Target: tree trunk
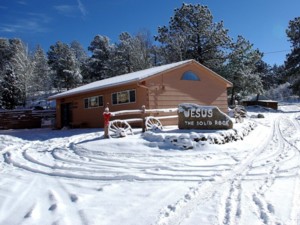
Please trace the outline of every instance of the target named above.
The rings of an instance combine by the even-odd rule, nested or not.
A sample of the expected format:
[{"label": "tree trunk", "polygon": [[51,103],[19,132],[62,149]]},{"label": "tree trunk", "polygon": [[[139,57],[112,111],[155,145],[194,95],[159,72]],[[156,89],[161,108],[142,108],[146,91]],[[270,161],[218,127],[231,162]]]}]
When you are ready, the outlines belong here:
[{"label": "tree trunk", "polygon": [[234,105],[234,101],[235,89],[233,85],[232,89],[230,103],[230,105]]},{"label": "tree trunk", "polygon": [[256,97],[256,104],[258,105],[259,98],[260,94],[258,93]]}]

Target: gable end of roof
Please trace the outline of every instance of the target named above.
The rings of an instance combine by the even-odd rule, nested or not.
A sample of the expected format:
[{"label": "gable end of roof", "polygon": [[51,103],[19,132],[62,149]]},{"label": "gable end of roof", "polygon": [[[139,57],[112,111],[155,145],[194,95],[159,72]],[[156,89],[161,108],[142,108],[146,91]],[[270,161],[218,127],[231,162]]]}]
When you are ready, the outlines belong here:
[{"label": "gable end of roof", "polygon": [[194,60],[186,60],[184,61],[178,62],[151,68],[143,70],[117,76],[97,81],[69,90],[65,92],[54,95],[49,97],[48,100],[52,100],[71,96],[94,91],[101,90],[107,88],[119,86],[124,84],[128,84],[145,80],[148,78],[159,75],[166,72],[179,68],[186,65],[195,63],[206,70],[210,71],[211,74],[223,82],[225,82],[227,87],[232,87],[232,83],[227,80],[203,65]]}]

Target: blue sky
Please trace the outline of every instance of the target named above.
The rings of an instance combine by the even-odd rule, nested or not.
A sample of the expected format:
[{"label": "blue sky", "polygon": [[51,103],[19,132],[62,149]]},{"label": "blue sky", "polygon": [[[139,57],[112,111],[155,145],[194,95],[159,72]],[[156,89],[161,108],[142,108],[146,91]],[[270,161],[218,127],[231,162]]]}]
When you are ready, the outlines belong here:
[{"label": "blue sky", "polygon": [[74,40],[79,41],[86,50],[95,35],[99,34],[107,36],[111,39],[111,42],[117,42],[119,34],[125,31],[134,34],[143,29],[149,30],[153,36],[157,33],[158,26],[168,25],[171,16],[173,16],[175,8],[179,8],[183,2],[187,3],[207,5],[213,14],[215,22],[224,21],[225,28],[229,29],[231,38],[236,38],[238,34],[243,36],[255,45],[253,46],[266,53],[264,59],[269,64],[283,64],[286,55],[290,49],[290,44],[287,39],[285,32],[289,21],[300,15],[300,0],[229,0],[225,1],[219,0],[192,0],[188,1],[170,0],[63,0],[0,0],[0,37],[11,38],[17,37],[28,43],[30,48],[34,48],[39,43],[47,52],[49,47],[59,41],[69,43]]}]

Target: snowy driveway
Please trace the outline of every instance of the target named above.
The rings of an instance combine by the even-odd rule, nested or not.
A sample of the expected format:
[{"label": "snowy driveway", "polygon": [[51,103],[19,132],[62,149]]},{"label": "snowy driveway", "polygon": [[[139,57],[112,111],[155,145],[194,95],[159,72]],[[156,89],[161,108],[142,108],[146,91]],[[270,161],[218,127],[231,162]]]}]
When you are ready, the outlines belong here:
[{"label": "snowy driveway", "polygon": [[161,145],[159,139],[150,140],[139,134],[121,139],[102,139],[103,132],[95,129],[86,129],[54,131],[45,129],[0,131],[0,225],[35,224],[101,224],[106,225],[181,224],[185,225],[222,224],[230,225],[241,224],[300,224],[300,127],[299,123],[300,109],[297,105],[281,105],[281,112],[260,111],[265,115],[266,119],[253,119],[258,125],[244,140],[221,145],[199,144],[192,150],[183,151],[171,146]]}]

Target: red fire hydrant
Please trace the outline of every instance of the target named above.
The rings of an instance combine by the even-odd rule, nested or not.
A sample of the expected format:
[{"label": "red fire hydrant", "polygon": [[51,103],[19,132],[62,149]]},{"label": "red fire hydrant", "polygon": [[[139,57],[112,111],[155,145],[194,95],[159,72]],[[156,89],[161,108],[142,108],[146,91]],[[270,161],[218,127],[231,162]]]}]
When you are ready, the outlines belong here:
[{"label": "red fire hydrant", "polygon": [[109,109],[110,108],[106,107],[104,113],[103,111],[104,123],[104,137],[107,138],[109,137],[108,128],[110,120],[111,114],[109,111]]}]

